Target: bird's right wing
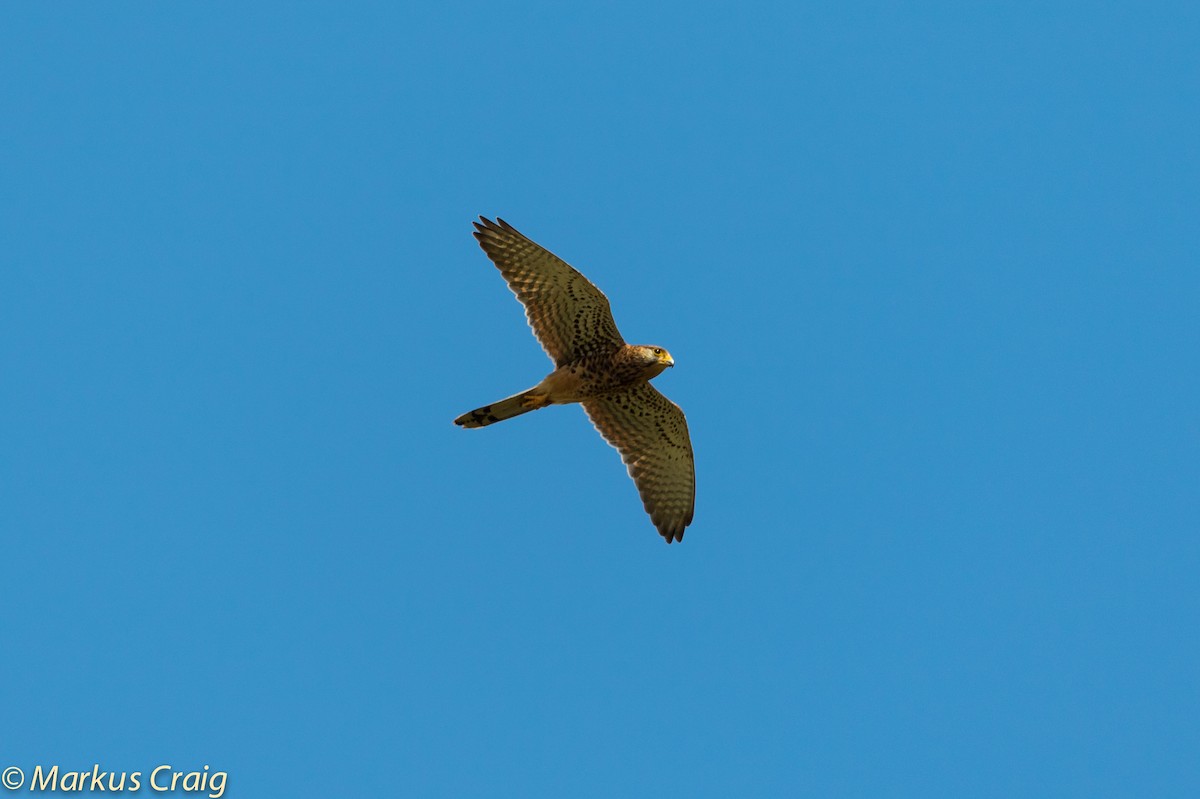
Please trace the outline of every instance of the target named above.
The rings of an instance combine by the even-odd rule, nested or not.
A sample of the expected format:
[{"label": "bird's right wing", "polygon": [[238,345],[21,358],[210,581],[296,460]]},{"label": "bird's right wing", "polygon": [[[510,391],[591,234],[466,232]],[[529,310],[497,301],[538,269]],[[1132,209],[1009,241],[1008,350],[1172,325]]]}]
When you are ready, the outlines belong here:
[{"label": "bird's right wing", "polygon": [[625,345],[612,316],[608,299],[601,291],[570,265],[524,236],[502,220],[492,221],[481,216],[474,234],[488,257],[499,269],[510,288],[524,306],[530,327],[556,365],[561,365],[584,355],[614,350]]}]

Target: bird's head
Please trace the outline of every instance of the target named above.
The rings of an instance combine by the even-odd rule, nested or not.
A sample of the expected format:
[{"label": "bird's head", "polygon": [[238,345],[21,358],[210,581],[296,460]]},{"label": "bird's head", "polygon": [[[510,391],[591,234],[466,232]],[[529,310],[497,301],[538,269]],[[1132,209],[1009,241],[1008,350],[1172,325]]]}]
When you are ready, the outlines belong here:
[{"label": "bird's head", "polygon": [[666,369],[674,366],[674,360],[670,354],[665,348],[654,346],[637,346],[636,351],[639,362],[643,365],[650,377],[656,376]]}]

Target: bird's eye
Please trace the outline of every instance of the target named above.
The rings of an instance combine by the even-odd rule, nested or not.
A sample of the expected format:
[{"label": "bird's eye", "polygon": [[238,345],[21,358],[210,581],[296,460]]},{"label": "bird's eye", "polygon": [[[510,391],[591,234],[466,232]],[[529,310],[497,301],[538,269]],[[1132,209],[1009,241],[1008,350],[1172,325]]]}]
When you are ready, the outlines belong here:
[{"label": "bird's eye", "polygon": [[662,349],[660,348],[654,348],[653,351],[655,355],[661,355],[662,353]]}]

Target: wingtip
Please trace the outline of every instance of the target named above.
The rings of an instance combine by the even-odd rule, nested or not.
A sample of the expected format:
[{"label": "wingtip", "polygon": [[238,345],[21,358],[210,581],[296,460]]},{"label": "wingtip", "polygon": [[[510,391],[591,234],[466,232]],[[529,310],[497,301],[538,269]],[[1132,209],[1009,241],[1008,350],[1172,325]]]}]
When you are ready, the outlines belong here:
[{"label": "wingtip", "polygon": [[514,229],[497,216],[495,221],[481,215],[478,220],[472,223],[474,227],[473,236],[482,244],[487,240],[502,241],[505,233],[517,233]]},{"label": "wingtip", "polygon": [[669,545],[676,541],[682,542],[684,534],[684,530],[667,529],[659,531],[665,542],[665,543]]},{"label": "wingtip", "polygon": [[485,229],[500,232],[520,233],[512,225],[498,215],[494,220],[480,214],[479,221],[473,221],[473,225],[479,230]]}]

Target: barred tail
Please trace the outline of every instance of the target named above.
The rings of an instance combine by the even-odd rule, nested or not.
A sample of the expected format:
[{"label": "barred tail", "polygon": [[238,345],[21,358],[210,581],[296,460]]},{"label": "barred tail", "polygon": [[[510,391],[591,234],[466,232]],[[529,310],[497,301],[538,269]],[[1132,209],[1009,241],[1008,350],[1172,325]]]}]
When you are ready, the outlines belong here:
[{"label": "barred tail", "polygon": [[455,424],[465,428],[478,428],[511,418],[549,405],[551,401],[543,394],[537,393],[536,389],[530,389],[516,395],[476,409],[461,415],[454,420]]}]

